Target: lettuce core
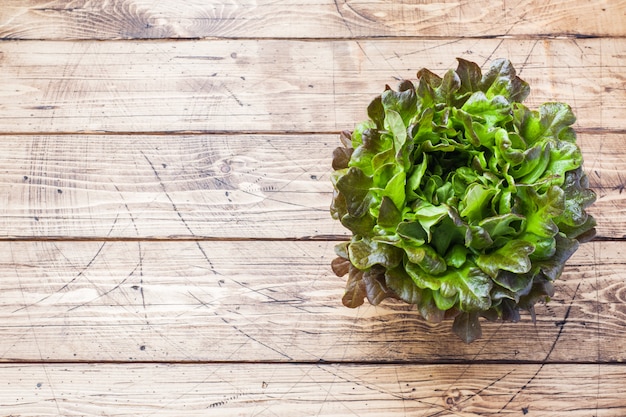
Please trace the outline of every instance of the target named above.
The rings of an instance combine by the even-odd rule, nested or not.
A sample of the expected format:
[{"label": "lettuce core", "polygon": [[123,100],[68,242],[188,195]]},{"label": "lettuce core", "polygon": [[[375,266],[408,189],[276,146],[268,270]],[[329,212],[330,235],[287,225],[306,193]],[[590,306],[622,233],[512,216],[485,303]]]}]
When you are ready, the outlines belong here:
[{"label": "lettuce core", "polygon": [[352,232],[351,240],[335,246],[337,257],[331,264],[337,276],[348,275],[343,304],[353,308],[363,304],[365,297],[373,306],[390,297],[414,304],[425,319],[432,322],[454,317],[452,331],[468,343],[482,336],[479,317],[517,322],[520,318],[520,310],[528,310],[535,319],[534,306],[537,301],[548,301],[554,292],[552,283],[561,275],[565,263],[581,243],[594,237],[595,220],[584,211],[596,199],[582,168],[583,159],[572,126],[576,118],[567,104],[550,102],[532,111],[521,103],[530,93],[529,85],[519,78],[509,60],[496,60],[484,75],[476,63],[458,59],[458,69],[446,71],[443,79],[426,69],[419,70],[417,88],[410,80],[401,81],[397,92],[388,87],[366,108],[370,119],[341,134],[342,146],[334,150],[332,183],[335,189],[330,214]]}]

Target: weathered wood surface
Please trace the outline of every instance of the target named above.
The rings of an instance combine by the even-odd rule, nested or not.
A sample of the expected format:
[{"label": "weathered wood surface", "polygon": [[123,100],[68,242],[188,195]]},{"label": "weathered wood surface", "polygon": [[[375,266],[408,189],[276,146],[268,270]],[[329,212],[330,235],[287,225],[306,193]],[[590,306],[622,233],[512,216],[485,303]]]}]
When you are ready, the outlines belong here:
[{"label": "weathered wood surface", "polygon": [[482,64],[498,57],[508,57],[533,89],[527,102],[532,108],[546,101],[563,101],[571,105],[578,117],[577,127],[590,130],[623,130],[626,98],[624,68],[626,64],[626,38],[542,40],[536,39],[372,40],[309,41],[293,40],[213,40],[178,42],[148,41],[63,42],[37,41],[4,42],[0,44],[1,78],[0,132],[178,132],[182,131],[239,132],[334,132],[351,128],[364,117],[367,104],[389,84],[395,86],[401,78],[415,79],[416,70],[426,67],[440,74],[455,66],[457,55]]},{"label": "weathered wood surface", "polygon": [[[0,136],[0,154],[4,159],[1,189],[5,204],[0,205],[0,237],[9,238],[209,238],[275,238],[301,239],[348,236],[348,231],[330,217],[328,209],[333,195],[330,182],[332,149],[341,144],[337,134],[260,135],[256,134],[224,135],[128,135],[68,135]],[[607,238],[622,238],[626,230],[624,182],[626,175],[626,135],[622,133],[593,134],[583,133],[578,135],[591,185],[598,195],[598,202],[588,210],[598,219],[598,235]]]},{"label": "weathered wood surface", "polygon": [[498,2],[487,0],[445,0],[434,2],[392,2],[380,0],[312,0],[305,3],[285,0],[275,1],[220,1],[188,0],[184,2],[157,2],[146,0],[113,0],[109,1],[65,0],[4,0],[0,14],[0,38],[13,39],[108,39],[224,37],[229,38],[322,38],[402,37],[485,37],[507,35],[542,37],[569,36],[624,36],[625,30],[623,23],[626,6],[625,0],[600,1],[596,0],[531,0]]},{"label": "weathered wood surface", "polygon": [[[292,1],[4,0],[0,9],[0,342],[0,415],[96,415],[449,416],[527,415],[531,416],[622,417],[626,414],[623,392],[626,343],[624,269],[626,206],[624,202],[625,127],[626,1],[549,0],[491,1],[442,0],[434,1],[333,0]],[[364,119],[366,104],[384,89],[426,67],[440,74],[455,65],[456,56],[484,65],[498,57],[508,57],[533,89],[527,103],[532,108],[547,100],[571,103],[591,185],[600,198],[589,211],[598,219],[599,240],[583,245],[569,262],[550,304],[537,306],[536,326],[526,313],[518,324],[483,323],[483,339],[466,346],[449,334],[450,323],[427,324],[408,306],[393,302],[351,309],[341,306],[344,280],[333,275],[329,266],[335,242],[346,237],[346,231],[328,215],[330,159],[339,132]]]},{"label": "weathered wood surface", "polygon": [[626,288],[622,272],[626,245],[622,242],[594,242],[583,245],[570,261],[550,303],[537,306],[537,322],[534,326],[528,313],[520,323],[484,322],[482,339],[466,346],[450,333],[451,321],[436,325],[425,323],[414,309],[393,301],[374,307],[367,304],[358,309],[348,309],[341,304],[345,279],[335,277],[328,266],[333,256],[333,242],[243,242],[149,241],[87,242],[0,242],[0,272],[3,290],[0,296],[0,357],[2,361],[190,361],[401,362],[529,361],[540,362],[621,362],[626,361]]},{"label": "weathered wood surface", "polygon": [[329,209],[332,187],[329,181],[332,149],[339,143],[337,135],[247,135],[158,136],[134,135],[110,136],[93,135],[51,136],[0,136],[0,152],[5,160],[3,181],[0,185],[6,203],[0,206],[0,229],[5,237],[55,237],[95,238],[136,237],[301,238],[326,235],[345,235],[345,229],[330,218]]},{"label": "weathered wood surface", "polygon": [[240,415],[253,416],[361,416],[418,415],[423,417],[521,415],[549,417],[585,417],[589,416],[622,417],[626,414],[626,405],[623,400],[623,382],[626,378],[626,370],[621,365],[580,365],[575,368],[565,365],[409,365],[271,364],[152,364],[130,365],[100,364],[49,364],[45,365],[0,365],[0,404],[5,415],[24,415],[25,403],[36,415],[109,415],[114,408],[116,416],[165,415],[188,416]]}]

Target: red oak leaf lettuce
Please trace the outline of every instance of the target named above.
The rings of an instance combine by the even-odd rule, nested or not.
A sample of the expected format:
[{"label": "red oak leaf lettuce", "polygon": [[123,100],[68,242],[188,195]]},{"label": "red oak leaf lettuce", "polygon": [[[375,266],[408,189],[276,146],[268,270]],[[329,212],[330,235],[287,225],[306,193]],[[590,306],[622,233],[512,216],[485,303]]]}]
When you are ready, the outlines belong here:
[{"label": "red oak leaf lettuce", "polygon": [[595,199],[582,168],[582,157],[572,125],[576,118],[567,104],[547,103],[532,111],[521,103],[530,92],[528,84],[519,78],[509,60],[496,60],[484,75],[475,63],[458,58],[458,69],[448,71],[442,78],[425,69],[418,72],[418,84],[403,80],[396,92],[389,87],[367,107],[369,120],[358,124],[352,132],[342,132],[343,146],[333,151],[334,187],[331,215],[353,233],[350,241],[337,245],[333,269],[338,276],[348,275],[343,304],[355,308],[366,300],[375,305],[389,296],[415,305],[425,319],[436,322],[454,317],[452,330],[467,343],[481,336],[480,317],[517,322],[520,309],[528,310],[534,319],[534,303],[548,300],[553,294],[553,283],[561,275],[565,263],[581,242],[593,238],[595,221],[585,210]]}]

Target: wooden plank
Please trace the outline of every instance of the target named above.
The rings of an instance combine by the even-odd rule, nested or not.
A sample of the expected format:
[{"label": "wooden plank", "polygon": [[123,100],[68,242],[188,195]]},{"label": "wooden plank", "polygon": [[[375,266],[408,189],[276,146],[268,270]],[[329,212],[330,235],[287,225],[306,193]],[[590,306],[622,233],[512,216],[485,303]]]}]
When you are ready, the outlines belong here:
[{"label": "wooden plank", "polygon": [[101,131],[105,132],[244,131],[334,132],[350,128],[365,117],[367,104],[388,85],[397,85],[397,78],[414,78],[417,70],[424,66],[440,74],[456,66],[455,57],[459,56],[482,64],[498,57],[508,57],[533,88],[528,103],[532,108],[545,101],[564,101],[572,105],[578,117],[577,127],[588,129],[622,129],[626,100],[622,70],[626,63],[626,38],[549,40],[487,39],[417,40],[409,42],[394,40],[339,41],[229,40],[171,42],[155,41],[131,42],[43,42],[35,41],[5,42],[0,45],[2,76],[0,80],[0,124],[3,132],[70,132]]},{"label": "wooden plank", "polygon": [[151,415],[204,416],[208,415],[301,416],[401,416],[414,415],[434,417],[439,416],[533,415],[545,417],[586,417],[591,415],[601,417],[621,417],[626,414],[626,403],[622,395],[626,374],[625,366],[615,365],[364,365],[359,366],[330,364],[273,365],[265,364],[192,364],[188,365],[158,364],[116,365],[98,364],[0,365],[3,378],[0,384],[0,404],[5,415],[109,415],[122,416]]},{"label": "wooden plank", "polygon": [[329,209],[332,187],[329,182],[331,150],[339,143],[336,135],[259,135],[161,136],[129,135],[117,136],[0,136],[0,150],[6,163],[0,175],[0,190],[6,202],[0,206],[0,227],[5,237],[156,237],[285,238],[345,234],[345,229],[330,217]]},{"label": "wooden plank", "polygon": [[251,38],[298,38],[393,37],[397,36],[438,37],[545,36],[624,36],[626,4],[623,0],[607,2],[579,0],[554,0],[550,1],[528,0],[509,2],[445,0],[434,2],[391,2],[380,0],[353,0],[347,1],[313,0],[305,3],[286,0],[240,1],[236,2],[191,0],[175,3],[144,0],[114,0],[105,2],[49,0],[4,0],[0,16],[0,38],[11,39],[107,39],[237,37]]},{"label": "wooden plank", "polygon": [[[348,231],[329,216],[332,187],[330,183],[332,149],[340,144],[337,134],[315,135],[243,135],[186,135],[176,136],[132,135],[62,135],[0,136],[0,153],[4,161],[0,177],[0,194],[4,200],[0,207],[0,238],[242,238],[298,238],[348,237]],[[589,174],[591,187],[598,193],[598,202],[588,210],[598,219],[598,236],[621,239],[626,229],[626,205],[624,198],[626,171],[624,148],[625,134],[582,134],[577,137],[585,158],[585,168]]]},{"label": "wooden plank", "polygon": [[597,201],[587,211],[596,218],[598,224],[597,231],[599,237],[626,239],[626,219],[624,215],[626,211],[623,205],[626,194],[624,193],[626,185],[626,158],[622,151],[626,138],[622,133],[618,135],[593,135],[587,136],[579,135],[580,144],[585,160],[584,166],[589,179],[590,187],[594,189],[597,195]]},{"label": "wooden plank", "polygon": [[582,245],[568,264],[551,303],[537,306],[537,322],[534,326],[528,314],[523,314],[521,323],[483,323],[483,338],[467,346],[450,333],[451,322],[434,325],[423,322],[411,307],[395,302],[349,310],[341,304],[345,279],[335,277],[328,266],[334,257],[332,242],[284,242],[109,241],[105,242],[0,242],[0,357],[2,361],[237,361],[446,362],[481,361],[590,362],[623,362],[626,358],[626,290],[623,273],[626,242],[594,242]]}]

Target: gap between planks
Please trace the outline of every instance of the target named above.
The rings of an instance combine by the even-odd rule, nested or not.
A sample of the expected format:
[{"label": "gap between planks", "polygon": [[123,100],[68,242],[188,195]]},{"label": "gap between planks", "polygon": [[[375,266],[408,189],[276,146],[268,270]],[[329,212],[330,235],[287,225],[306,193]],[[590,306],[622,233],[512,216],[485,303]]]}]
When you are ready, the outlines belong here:
[{"label": "gap between planks", "polygon": [[[349,241],[351,236],[343,235],[320,235],[278,238],[268,237],[228,237],[192,236],[181,235],[177,236],[157,237],[92,237],[70,236],[46,236],[36,237],[28,236],[0,237],[0,242],[165,242],[272,242],[340,242]],[[598,236],[587,242],[622,242],[626,241],[626,237],[616,237]]]},{"label": "gap between planks", "polygon": [[254,37],[246,36],[200,36],[156,38],[144,37],[122,38],[38,38],[0,38],[0,42],[46,41],[79,43],[99,41],[128,42],[157,42],[161,41],[165,43],[195,41],[274,41],[323,42],[370,41],[388,40],[399,41],[444,41],[467,40],[490,40],[495,39],[518,40],[564,40],[597,39],[626,39],[626,35],[611,35],[577,34],[562,32],[564,33],[546,33],[513,35],[505,33],[489,35],[473,36],[405,36],[383,35],[357,36],[331,37],[295,37],[261,36]]},{"label": "gap between planks", "polygon": [[308,361],[296,360],[281,361],[277,360],[175,360],[106,360],[102,359],[88,360],[24,360],[18,359],[4,360],[0,359],[0,368],[4,365],[23,365],[27,366],[48,365],[88,365],[92,364],[111,365],[176,365],[185,366],[194,365],[201,366],[224,365],[238,365],[263,366],[267,365],[304,366],[433,366],[449,366],[470,365],[474,366],[515,365],[563,366],[576,365],[602,365],[626,367],[626,362],[610,361],[572,360],[568,361],[560,360],[555,361],[537,360],[526,360],[496,359],[492,360],[463,358],[458,360],[445,360],[441,361],[425,360],[315,360]]},{"label": "gap between planks", "polygon": [[[333,130],[324,131],[320,130],[316,131],[278,130],[242,130],[238,131],[218,130],[183,130],[161,131],[112,131],[90,130],[79,130],[75,131],[61,131],[63,132],[49,131],[34,132],[28,131],[0,131],[0,137],[13,136],[73,136],[77,135],[88,136],[148,136],[152,137],[173,136],[204,136],[208,135],[217,136],[238,136],[236,135],[280,136],[333,135],[339,136],[342,132]],[[576,134],[596,135],[619,134],[626,134],[626,129],[595,127],[583,127],[579,128],[575,128]]]},{"label": "gap between planks", "polygon": [[161,242],[165,241],[186,242],[304,242],[310,241],[323,242],[337,242],[349,240],[349,236],[341,235],[318,235],[291,237],[233,237],[205,236],[173,235],[175,236],[155,237],[108,237],[54,236],[42,236],[38,237],[26,236],[16,236],[4,237],[0,236],[0,242]]}]

